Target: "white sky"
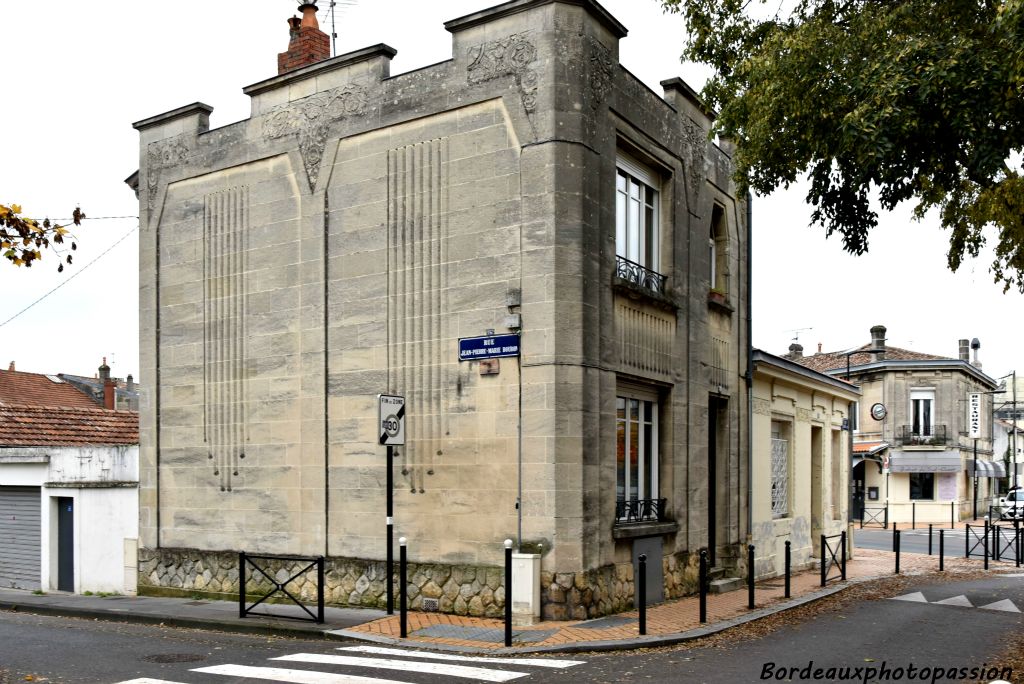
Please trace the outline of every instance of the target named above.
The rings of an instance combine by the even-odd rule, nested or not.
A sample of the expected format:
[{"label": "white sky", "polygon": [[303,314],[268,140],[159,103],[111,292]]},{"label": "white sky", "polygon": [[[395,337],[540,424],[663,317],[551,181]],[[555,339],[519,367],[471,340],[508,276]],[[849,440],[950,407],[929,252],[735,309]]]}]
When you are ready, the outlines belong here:
[{"label": "white sky", "polygon": [[[0,202],[20,202],[29,216],[67,217],[78,202],[89,216],[136,216],[137,202],[123,180],[138,167],[138,136],[130,123],[199,100],[215,107],[210,126],[217,127],[248,117],[249,103],[241,88],[276,74],[276,54],[288,48],[287,18],[296,12],[297,2],[282,0],[231,2],[180,0],[171,3],[52,0],[46,4],[5,2],[0,10],[0,23],[5,29],[0,48],[5,104],[0,120]],[[856,258],[843,252],[838,238],[826,241],[820,228],[810,228],[802,189],[796,188],[754,201],[754,345],[782,355],[797,332],[807,354],[821,342],[827,352],[867,343],[871,325],[887,325],[889,344],[955,357],[959,338],[979,337],[984,371],[996,377],[1011,371],[1024,298],[1015,292],[1003,295],[988,273],[988,257],[968,262],[954,275],[944,266],[948,238],[935,220],[913,224],[909,207],[883,218],[868,255]],[[57,275],[57,258],[49,252],[31,271],[0,264],[0,279],[7,295],[0,300],[0,365],[15,360],[20,371],[92,375],[105,355],[115,376],[139,375],[136,219],[89,220],[79,231],[74,265]],[[391,69],[396,74],[450,58],[451,42],[442,22],[497,4],[498,0],[362,0],[350,7],[339,1],[338,53],[384,42],[399,50]],[[621,44],[621,63],[658,93],[662,79],[680,75],[699,90],[708,72],[702,67],[678,63],[685,28],[680,17],[662,14],[657,0],[604,0],[603,5],[631,31]],[[10,322],[2,323],[62,282],[69,283]]]}]

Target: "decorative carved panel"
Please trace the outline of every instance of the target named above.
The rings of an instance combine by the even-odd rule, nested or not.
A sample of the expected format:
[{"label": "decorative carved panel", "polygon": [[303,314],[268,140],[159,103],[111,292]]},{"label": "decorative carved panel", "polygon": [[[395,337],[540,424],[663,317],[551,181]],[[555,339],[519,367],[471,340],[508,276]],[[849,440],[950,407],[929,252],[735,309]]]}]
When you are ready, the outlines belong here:
[{"label": "decorative carved panel", "polygon": [[204,388],[204,439],[208,446],[208,456],[222,491],[231,491],[233,478],[237,476],[239,459],[243,459],[247,435],[246,408],[246,320],[248,285],[246,276],[249,223],[249,193],[247,187],[238,187],[205,196],[204,221],[204,323],[203,358]]},{"label": "decorative carved panel", "polygon": [[470,63],[467,69],[468,83],[479,83],[508,75],[515,76],[524,108],[529,114],[536,110],[537,85],[538,77],[531,65],[537,60],[537,49],[526,33],[518,33],[499,40],[492,41],[471,47],[468,54]]},{"label": "decorative carved panel", "polygon": [[618,299],[615,306],[615,322],[620,364],[623,368],[643,373],[671,374],[672,370],[672,353],[676,323],[675,318],[672,314],[643,307]]}]

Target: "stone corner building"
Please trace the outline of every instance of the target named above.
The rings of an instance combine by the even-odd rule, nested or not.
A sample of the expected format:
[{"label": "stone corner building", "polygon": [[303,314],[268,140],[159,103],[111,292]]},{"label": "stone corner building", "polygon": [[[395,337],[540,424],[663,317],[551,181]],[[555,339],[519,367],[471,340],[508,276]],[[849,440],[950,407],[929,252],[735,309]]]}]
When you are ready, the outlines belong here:
[{"label": "stone corner building", "polygon": [[[448,22],[453,59],[401,75],[388,73],[395,50],[383,44],[301,66],[303,56],[284,53],[280,75],[244,88],[252,100],[251,118],[208,131],[209,106],[197,103],[140,121],[141,310],[143,394],[142,400],[140,591],[237,592],[237,552],[327,556],[327,600],[342,604],[381,605],[385,590],[385,451],[377,443],[376,393],[407,397],[407,445],[395,457],[395,533],[409,538],[413,609],[429,596],[445,611],[498,615],[505,595],[500,572],[505,537],[540,552],[544,617],[593,617],[632,605],[634,557],[648,553],[652,594],[672,596],[693,590],[697,549],[711,545],[718,566],[734,565],[747,534],[746,381],[749,352],[748,205],[734,194],[728,146],[709,143],[710,114],[683,80],[666,80],[661,98],[618,64],[618,43],[627,30],[593,0],[516,0]],[[458,339],[487,334],[521,332],[521,358],[458,362]],[[290,21],[292,50],[317,49],[314,5],[303,5],[304,19]]]}]

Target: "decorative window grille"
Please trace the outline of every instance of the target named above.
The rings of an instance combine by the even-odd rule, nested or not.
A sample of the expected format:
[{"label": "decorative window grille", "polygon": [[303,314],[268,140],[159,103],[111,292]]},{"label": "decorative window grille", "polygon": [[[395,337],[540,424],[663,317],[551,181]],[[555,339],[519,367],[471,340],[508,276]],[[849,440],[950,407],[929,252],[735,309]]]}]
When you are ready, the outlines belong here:
[{"label": "decorative window grille", "polygon": [[784,439],[775,438],[771,439],[771,509],[773,518],[782,518],[789,516],[789,502],[788,441]]}]

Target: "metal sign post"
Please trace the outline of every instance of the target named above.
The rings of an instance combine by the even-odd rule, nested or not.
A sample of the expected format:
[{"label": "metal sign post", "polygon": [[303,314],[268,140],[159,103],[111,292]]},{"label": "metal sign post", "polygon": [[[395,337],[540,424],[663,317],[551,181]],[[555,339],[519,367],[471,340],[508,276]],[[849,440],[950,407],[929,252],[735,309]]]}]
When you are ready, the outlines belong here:
[{"label": "metal sign post", "polygon": [[393,585],[394,571],[393,542],[393,446],[405,444],[405,400],[404,396],[378,394],[378,427],[379,443],[386,446],[386,518],[387,544],[386,555],[387,573],[386,592],[387,612],[390,616],[394,611],[394,589]]}]

